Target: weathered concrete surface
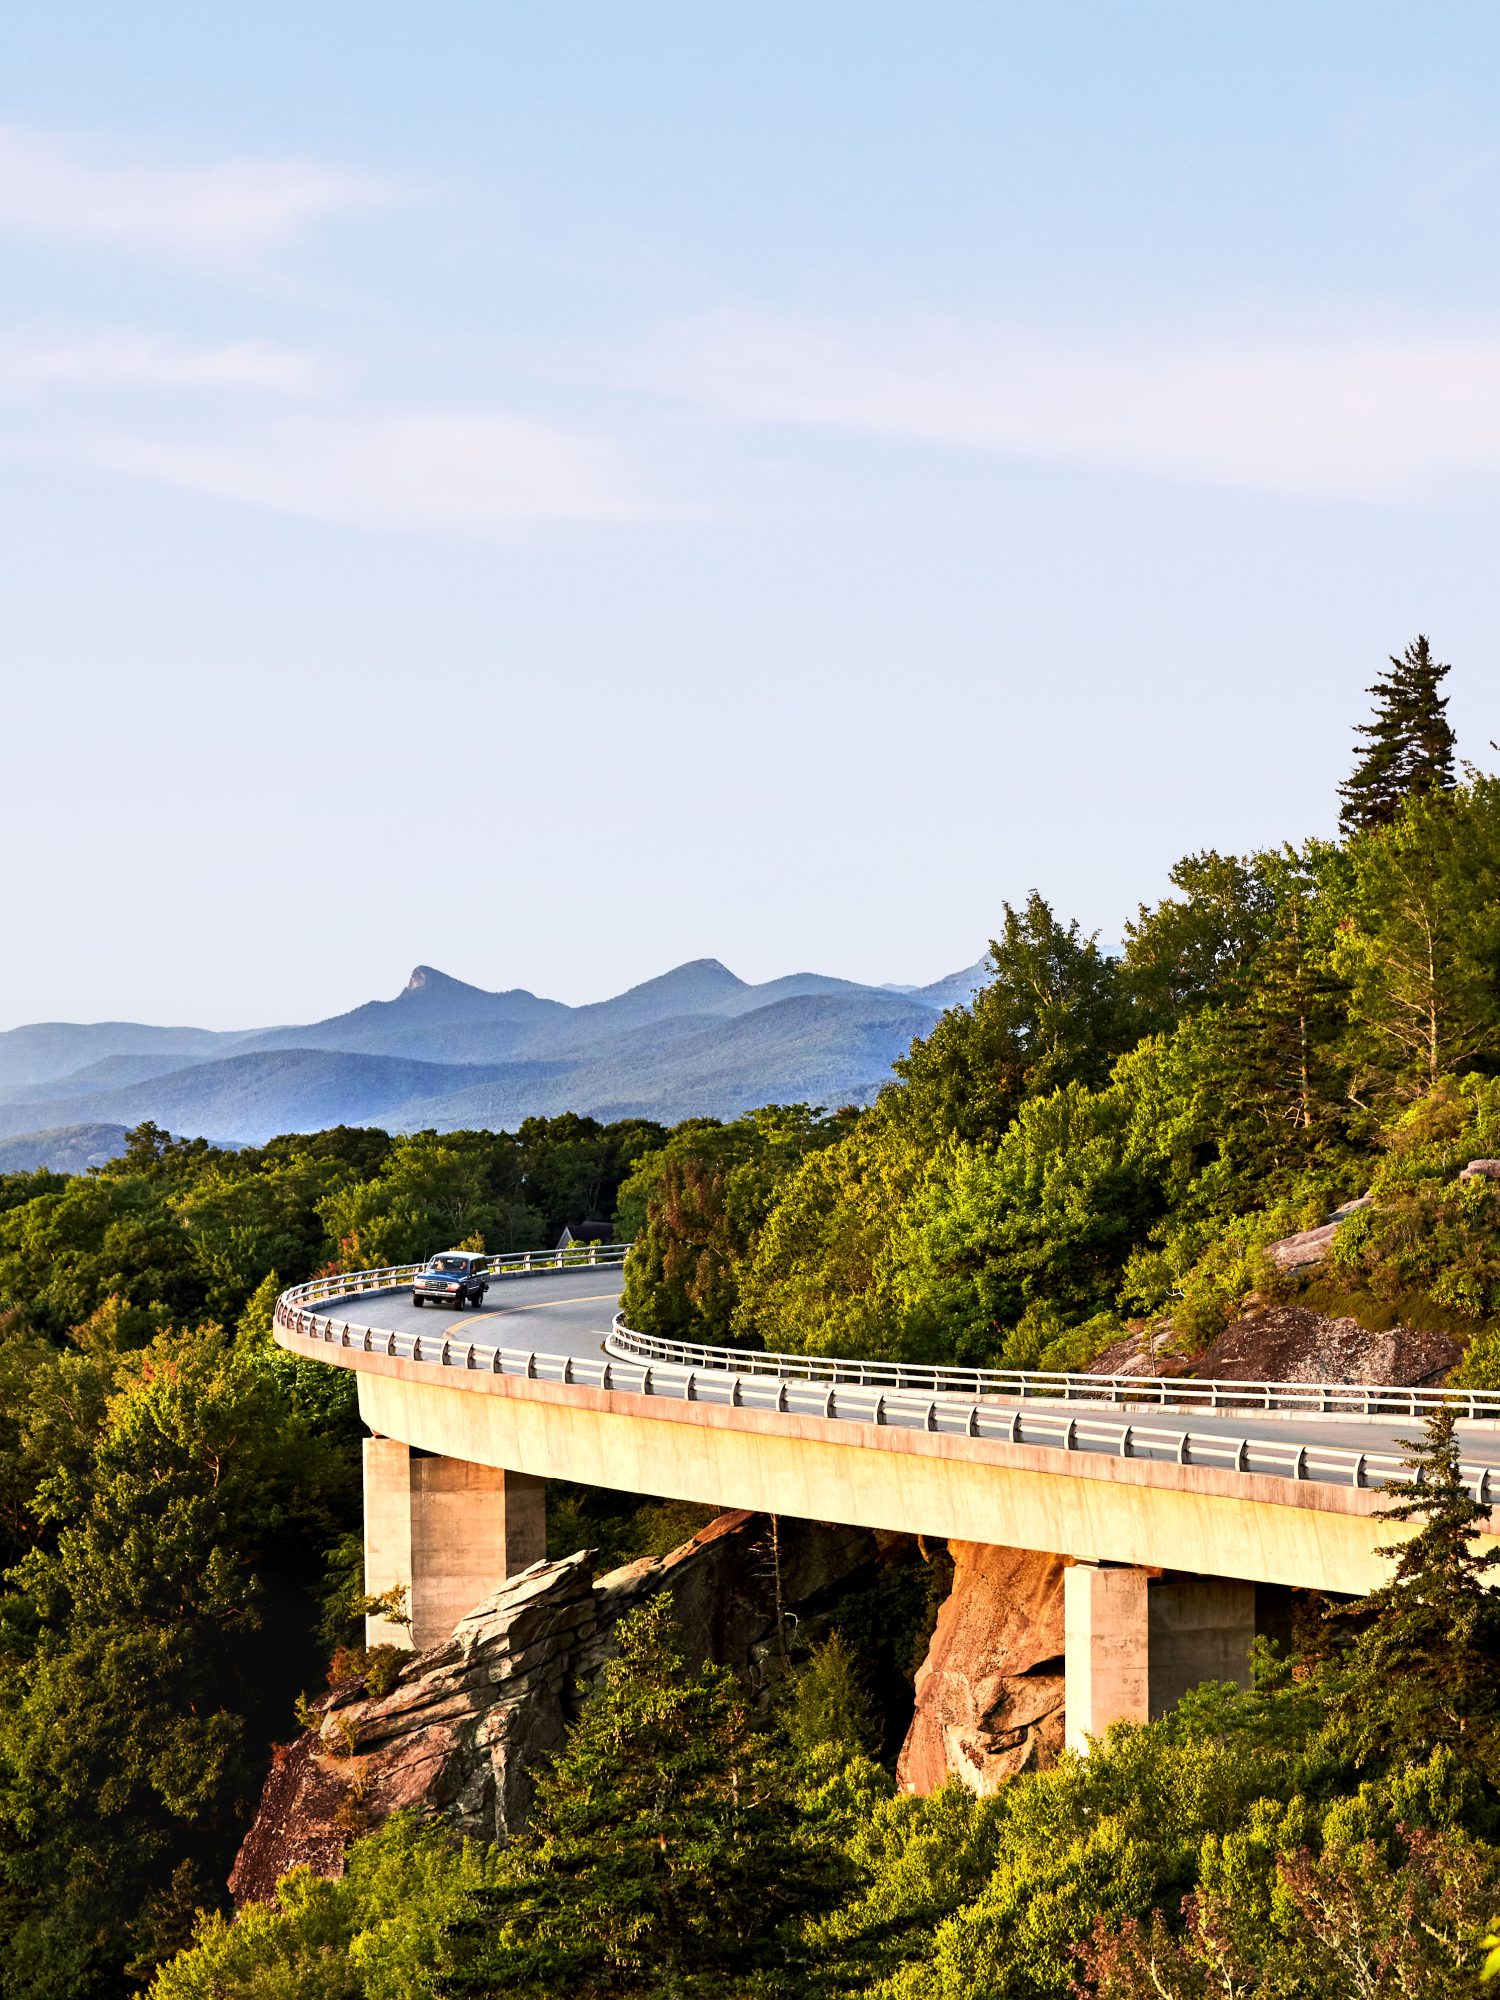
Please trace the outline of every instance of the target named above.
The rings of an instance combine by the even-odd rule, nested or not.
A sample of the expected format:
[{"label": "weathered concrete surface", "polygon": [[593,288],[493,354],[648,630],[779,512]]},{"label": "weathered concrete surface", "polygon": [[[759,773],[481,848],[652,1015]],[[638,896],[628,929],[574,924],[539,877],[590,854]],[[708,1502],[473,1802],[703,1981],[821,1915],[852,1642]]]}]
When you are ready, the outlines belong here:
[{"label": "weathered concrete surface", "polygon": [[[1398,1533],[1374,1518],[1383,1502],[1378,1491],[1081,1452],[1066,1455],[1040,1447],[693,1402],[476,1372],[446,1381],[430,1367],[398,1357],[360,1353],[357,1360],[361,1412],[371,1430],[464,1460],[719,1506],[730,1504],[802,1518],[1146,1566],[1178,1566],[1188,1550],[1202,1573],[1362,1595],[1387,1578],[1391,1564],[1376,1551]],[[356,1365],[355,1354],[283,1334],[282,1343],[337,1365]],[[1481,1548],[1498,1545],[1491,1533],[1478,1538]]]},{"label": "weathered concrete surface", "polygon": [[1091,1737],[1102,1736],[1114,1721],[1146,1722],[1150,1717],[1148,1592],[1149,1576],[1145,1569],[1078,1564],[1065,1574],[1065,1624],[1066,1746],[1084,1753]]},{"label": "weathered concrete surface", "polygon": [[957,1541],[949,1546],[955,1567],[952,1586],[916,1680],[914,1713],[897,1765],[897,1780],[906,1791],[924,1794],[955,1777],[983,1796],[1022,1770],[1049,1767],[1063,1744],[1064,1561],[1052,1555]]},{"label": "weathered concrete surface", "polygon": [[1142,1568],[1122,1568],[1079,1564],[1069,1569],[1064,1578],[1066,1746],[1081,1753],[1116,1721],[1142,1722],[1166,1715],[1188,1690],[1207,1681],[1230,1681],[1249,1687],[1251,1650],[1256,1631],[1255,1585],[1230,1578],[1165,1575]]},{"label": "weathered concrete surface", "polygon": [[[267,1899],[281,1873],[300,1864],[326,1876],[341,1873],[347,1841],[404,1809],[444,1818],[462,1833],[492,1841],[520,1827],[530,1806],[535,1768],[560,1748],[581,1696],[609,1656],[618,1619],[662,1589],[670,1592],[689,1656],[730,1665],[756,1686],[763,1661],[777,1644],[777,1554],[766,1518],[742,1513],[722,1516],[670,1555],[641,1560],[595,1581],[588,1554],[535,1564],[487,1595],[441,1643],[409,1656],[391,1693],[372,1697],[363,1681],[347,1682],[319,1699],[320,1725],[278,1756],[230,1880],[237,1902]],[[831,1591],[877,1558],[874,1537],[862,1531],[783,1522],[779,1541],[781,1601],[791,1611]]]},{"label": "weathered concrete surface", "polygon": [[409,1444],[387,1435],[364,1440],[365,1590],[378,1596],[398,1587],[406,1589],[410,1629],[384,1614],[366,1618],[366,1644],[412,1645],[420,1651],[446,1639],[461,1617],[500,1583],[545,1556],[544,1482],[528,1475],[412,1450]]},{"label": "weathered concrete surface", "polygon": [[1149,1711],[1153,1719],[1167,1714],[1188,1690],[1208,1681],[1232,1681],[1245,1688],[1251,1684],[1250,1661],[1256,1630],[1256,1586],[1226,1578],[1166,1577],[1147,1585]]}]

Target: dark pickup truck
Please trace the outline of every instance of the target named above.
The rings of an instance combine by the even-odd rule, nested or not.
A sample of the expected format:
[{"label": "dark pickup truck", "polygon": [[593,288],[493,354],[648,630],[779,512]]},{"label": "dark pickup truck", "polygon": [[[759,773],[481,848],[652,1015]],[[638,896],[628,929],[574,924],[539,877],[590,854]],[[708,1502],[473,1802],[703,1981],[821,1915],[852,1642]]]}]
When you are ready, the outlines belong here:
[{"label": "dark pickup truck", "polygon": [[420,1307],[428,1303],[449,1304],[459,1309],[468,1303],[478,1306],[482,1303],[488,1283],[480,1268],[486,1260],[481,1253],[450,1251],[432,1256],[427,1266],[413,1278],[413,1304]]}]

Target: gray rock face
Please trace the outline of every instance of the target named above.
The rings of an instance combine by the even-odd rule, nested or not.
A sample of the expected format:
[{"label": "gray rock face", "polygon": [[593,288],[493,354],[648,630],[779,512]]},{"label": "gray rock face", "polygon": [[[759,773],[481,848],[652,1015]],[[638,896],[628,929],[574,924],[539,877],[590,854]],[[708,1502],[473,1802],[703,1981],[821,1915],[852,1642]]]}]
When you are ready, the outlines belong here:
[{"label": "gray rock face", "polygon": [[1398,1385],[1433,1385],[1441,1382],[1462,1357],[1458,1344],[1447,1334],[1398,1326],[1372,1333],[1350,1317],[1333,1318],[1298,1305],[1274,1305],[1234,1321],[1217,1336],[1193,1366],[1192,1375],[1203,1380],[1353,1383],[1374,1382]]},{"label": "gray rock face", "polygon": [[1291,1272],[1316,1266],[1325,1260],[1339,1224],[1347,1217],[1372,1204],[1372,1197],[1368,1194],[1345,1202],[1335,1209],[1323,1224],[1271,1243],[1265,1249],[1270,1262],[1280,1271]]},{"label": "gray rock face", "polygon": [[754,1686],[777,1640],[777,1598],[788,1612],[815,1599],[876,1559],[875,1537],[861,1530],[782,1521],[775,1533],[764,1515],[726,1513],[665,1557],[641,1559],[596,1581],[588,1552],[534,1565],[509,1580],[459,1622],[448,1642],[408,1657],[391,1692],[374,1696],[362,1680],[345,1683],[317,1700],[318,1725],[277,1757],[229,1881],[236,1903],[270,1899],[279,1876],[298,1864],[330,1877],[340,1874],[347,1842],[404,1809],[443,1818],[465,1835],[488,1841],[503,1838],[525,1824],[539,1767],[560,1749],[581,1697],[612,1653],[614,1629],[622,1617],[662,1589],[669,1590],[690,1657],[730,1665]]},{"label": "gray rock face", "polygon": [[1316,1228],[1300,1232],[1269,1244],[1265,1252],[1269,1260],[1279,1271],[1290,1272],[1315,1266],[1325,1260],[1338,1226],[1338,1222],[1330,1222]]}]

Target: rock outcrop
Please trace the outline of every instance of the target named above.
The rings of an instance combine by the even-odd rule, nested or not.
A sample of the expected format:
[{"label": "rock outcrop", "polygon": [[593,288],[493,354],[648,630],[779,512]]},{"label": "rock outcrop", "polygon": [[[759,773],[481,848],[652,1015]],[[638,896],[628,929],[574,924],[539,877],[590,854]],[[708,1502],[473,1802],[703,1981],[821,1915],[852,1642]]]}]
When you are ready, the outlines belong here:
[{"label": "rock outcrop", "polygon": [[1461,1358],[1462,1349],[1448,1334],[1399,1326],[1373,1332],[1349,1317],[1334,1318],[1298,1305],[1272,1305],[1247,1313],[1224,1328],[1192,1366],[1191,1374],[1200,1379],[1345,1383],[1374,1382],[1413,1387],[1441,1382]]},{"label": "rock outcrop", "polygon": [[1373,1198],[1368,1194],[1344,1203],[1332,1211],[1322,1224],[1268,1244],[1264,1252],[1269,1261],[1278,1271],[1289,1273],[1312,1268],[1325,1261],[1338,1227],[1348,1216],[1371,1205]]},{"label": "rock outcrop", "polygon": [[1064,1560],[1056,1556],[973,1543],[953,1542],[954,1578],[916,1682],[916,1709],[897,1764],[898,1781],[908,1792],[927,1793],[954,1776],[983,1796],[1022,1770],[1047,1767],[1062,1749],[1064,1717]]},{"label": "rock outcrop", "polygon": [[534,1565],[509,1580],[458,1624],[447,1643],[407,1657],[390,1692],[375,1695],[364,1681],[347,1681],[312,1703],[318,1726],[278,1753],[228,1885],[237,1903],[269,1899],[280,1875],[299,1864],[329,1877],[341,1873],[347,1842],[405,1808],[444,1818],[463,1834],[493,1841],[524,1824],[538,1767],[561,1747],[578,1701],[610,1655],[619,1618],[662,1589],[670,1591],[689,1655],[730,1665],[755,1687],[777,1642],[778,1604],[788,1613],[813,1604],[877,1559],[876,1539],[865,1531],[731,1513],[664,1557],[643,1559],[596,1581],[588,1552]]}]

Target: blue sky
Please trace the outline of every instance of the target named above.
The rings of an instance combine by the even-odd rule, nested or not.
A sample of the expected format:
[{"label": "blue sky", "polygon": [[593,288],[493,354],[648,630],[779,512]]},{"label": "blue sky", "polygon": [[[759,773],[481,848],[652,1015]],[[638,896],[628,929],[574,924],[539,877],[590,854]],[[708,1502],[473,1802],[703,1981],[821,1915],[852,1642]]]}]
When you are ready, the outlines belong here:
[{"label": "blue sky", "polygon": [[583,1001],[700,954],[756,979],[808,967],[874,980],[927,980],[968,961],[1031,886],[1111,940],[1181,852],[1329,831],[1366,684],[1419,628],[1449,660],[1461,746],[1482,762],[1500,725],[1494,549],[1500,465],[1500,15],[1476,6],[610,5],[71,5],[11,11],[0,30],[0,522],[6,556],[6,807],[0,1019],[133,1017],[232,1025],[311,1018],[396,989],[413,962]]}]

